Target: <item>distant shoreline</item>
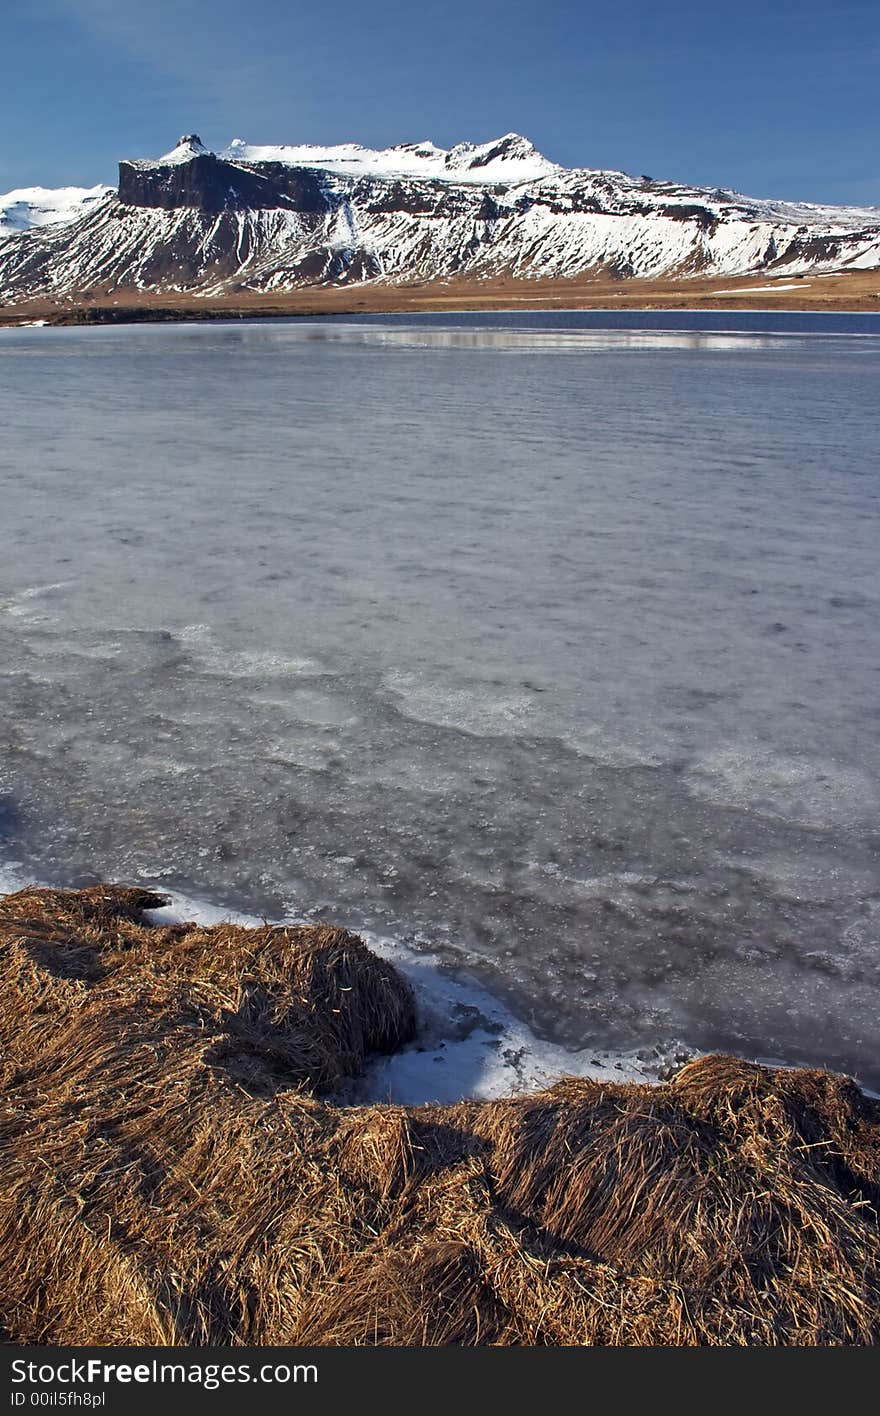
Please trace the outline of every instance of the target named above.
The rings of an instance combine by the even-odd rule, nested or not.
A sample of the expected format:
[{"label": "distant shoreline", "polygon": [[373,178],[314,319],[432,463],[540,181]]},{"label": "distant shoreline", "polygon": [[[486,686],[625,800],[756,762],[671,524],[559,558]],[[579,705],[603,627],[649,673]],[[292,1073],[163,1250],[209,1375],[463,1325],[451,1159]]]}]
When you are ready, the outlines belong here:
[{"label": "distant shoreline", "polygon": [[100,293],[81,300],[33,299],[0,307],[0,326],[14,327],[42,322],[54,326],[155,322],[201,321],[373,314],[547,311],[624,311],[880,313],[880,269],[799,277],[761,275],[670,280],[520,280],[506,279],[409,285],[365,284],[303,288],[280,295],[252,291],[202,298],[190,293]]}]

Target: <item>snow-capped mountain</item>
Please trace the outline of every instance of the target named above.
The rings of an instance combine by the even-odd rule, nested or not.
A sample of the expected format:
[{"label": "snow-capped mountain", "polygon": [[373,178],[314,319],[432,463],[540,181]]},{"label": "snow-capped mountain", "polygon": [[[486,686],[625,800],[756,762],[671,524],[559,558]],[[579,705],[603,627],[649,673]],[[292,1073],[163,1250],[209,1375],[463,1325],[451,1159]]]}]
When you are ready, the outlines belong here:
[{"label": "snow-capped mountain", "polygon": [[191,133],[160,159],[120,162],[118,188],[15,191],[0,199],[0,297],[7,301],[53,295],[105,295],[117,291],[189,291],[202,296],[245,290],[280,291],[317,283],[371,280],[401,282],[508,274],[523,277],[570,277],[592,272],[620,278],[763,273],[785,274],[880,267],[880,210],[777,202],[609,171],[563,168],[541,155],[527,139],[513,133],[483,145],[462,143],[446,151],[427,141],[378,151],[362,147],[252,146],[238,138],[216,155]]},{"label": "snow-capped mountain", "polygon": [[56,189],[37,187],[17,189],[0,196],[0,238],[57,223],[70,223],[80,216],[114,189],[101,185],[90,188],[67,187]]}]

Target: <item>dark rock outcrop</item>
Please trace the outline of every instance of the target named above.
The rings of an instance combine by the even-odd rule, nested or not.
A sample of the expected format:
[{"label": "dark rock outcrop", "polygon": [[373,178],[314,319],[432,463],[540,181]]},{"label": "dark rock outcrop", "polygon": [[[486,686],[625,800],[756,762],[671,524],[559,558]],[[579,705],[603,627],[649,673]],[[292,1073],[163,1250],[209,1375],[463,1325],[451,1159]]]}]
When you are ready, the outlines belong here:
[{"label": "dark rock outcrop", "polygon": [[280,163],[242,164],[226,161],[210,153],[199,153],[186,162],[151,163],[121,162],[119,166],[119,199],[124,205],[169,210],[189,208],[212,214],[228,210],[290,209],[310,213],[322,213],[333,209],[334,204],[327,190],[323,172],[314,169],[290,167]]}]

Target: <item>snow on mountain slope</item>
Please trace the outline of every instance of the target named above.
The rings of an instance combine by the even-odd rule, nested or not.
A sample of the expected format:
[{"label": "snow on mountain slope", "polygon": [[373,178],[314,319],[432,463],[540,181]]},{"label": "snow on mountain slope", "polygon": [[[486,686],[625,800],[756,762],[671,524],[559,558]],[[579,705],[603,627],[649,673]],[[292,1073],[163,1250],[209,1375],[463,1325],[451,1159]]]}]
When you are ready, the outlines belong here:
[{"label": "snow on mountain slope", "polygon": [[484,145],[461,144],[447,151],[426,142],[377,151],[352,144],[334,147],[254,147],[238,139],[217,156],[189,133],[162,159],[121,162],[118,194],[99,187],[66,208],[61,194],[43,194],[41,211],[70,212],[0,240],[0,297],[8,300],[56,294],[186,290],[201,295],[247,289],[279,291],[316,283],[364,280],[408,281],[512,274],[525,277],[569,277],[589,272],[617,277],[710,274],[789,274],[880,267],[880,210],[776,202],[608,171],[562,168],[539,154],[528,140],[512,133]]},{"label": "snow on mountain slope", "polygon": [[229,161],[243,163],[277,162],[291,166],[315,167],[346,175],[394,179],[402,177],[461,183],[513,183],[531,181],[564,170],[538,152],[529,140],[517,134],[510,133],[501,138],[482,145],[462,143],[450,150],[439,149],[430,141],[400,145],[384,150],[373,150],[354,144],[325,148],[310,146],[253,146],[237,138],[218,156]]},{"label": "snow on mountain slope", "polygon": [[[181,136],[173,149],[158,160],[159,164],[164,165],[185,163],[198,156],[211,154],[196,134],[189,134]],[[148,161],[146,165],[150,166],[154,164]]]},{"label": "snow on mountain slope", "polygon": [[70,222],[84,214],[85,210],[113,189],[103,186],[90,188],[68,187],[56,189],[34,187],[18,189],[0,195],[0,237],[55,223]]}]

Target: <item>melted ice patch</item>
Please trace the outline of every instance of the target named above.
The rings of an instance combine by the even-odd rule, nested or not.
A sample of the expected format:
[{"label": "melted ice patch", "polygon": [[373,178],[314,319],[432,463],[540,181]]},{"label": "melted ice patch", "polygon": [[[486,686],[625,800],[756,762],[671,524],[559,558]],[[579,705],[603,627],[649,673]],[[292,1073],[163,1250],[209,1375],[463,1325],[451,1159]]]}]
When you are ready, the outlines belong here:
[{"label": "melted ice patch", "polygon": [[0,613],[16,618],[35,621],[52,617],[43,605],[44,600],[52,597],[69,586],[69,580],[29,586],[0,600]]},{"label": "melted ice patch", "polygon": [[211,675],[248,679],[264,677],[285,678],[321,674],[322,668],[314,659],[294,657],[264,650],[234,650],[221,646],[215,639],[209,626],[194,623],[177,630],[174,636],[187,650],[202,672]]},{"label": "melted ice patch", "polygon": [[500,692],[491,685],[471,685],[449,686],[429,682],[412,673],[393,671],[384,676],[383,685],[392,696],[404,715],[420,722],[478,735],[517,735],[527,728],[533,709],[532,695],[524,692]]},{"label": "melted ice patch", "polygon": [[876,820],[880,806],[880,795],[876,781],[858,769],[812,758],[804,760],[771,751],[730,744],[703,755],[687,774],[688,786],[695,796],[717,803],[743,808],[756,814],[816,828],[843,827]]}]

